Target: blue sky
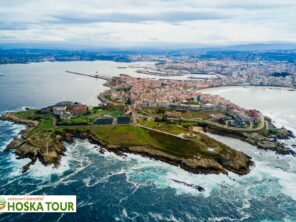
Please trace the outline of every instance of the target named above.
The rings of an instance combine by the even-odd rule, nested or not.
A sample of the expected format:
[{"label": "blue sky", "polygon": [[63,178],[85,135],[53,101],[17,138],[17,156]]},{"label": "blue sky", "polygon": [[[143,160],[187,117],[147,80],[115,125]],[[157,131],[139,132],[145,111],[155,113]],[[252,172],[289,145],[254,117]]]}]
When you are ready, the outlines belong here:
[{"label": "blue sky", "polygon": [[296,0],[290,0],[174,0],[95,0],[4,0],[0,0],[0,43],[41,43],[64,44],[77,44],[101,47],[131,47],[154,46],[197,46],[243,44],[249,43],[296,42]]}]

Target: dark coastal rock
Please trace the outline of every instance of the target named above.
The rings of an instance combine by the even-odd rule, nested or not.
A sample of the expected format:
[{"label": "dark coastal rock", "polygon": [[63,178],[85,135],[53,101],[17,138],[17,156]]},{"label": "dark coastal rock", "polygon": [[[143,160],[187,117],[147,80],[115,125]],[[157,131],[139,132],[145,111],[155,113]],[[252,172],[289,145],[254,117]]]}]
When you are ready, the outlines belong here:
[{"label": "dark coastal rock", "polygon": [[277,138],[280,139],[288,139],[295,138],[295,136],[292,131],[288,130],[283,127],[282,128],[278,130],[277,134]]},{"label": "dark coastal rock", "polygon": [[12,123],[27,125],[29,127],[33,127],[37,125],[38,125],[38,121],[31,120],[27,120],[21,119],[16,116],[12,113],[7,113],[5,114],[1,116],[0,115],[0,120],[14,122]]},{"label": "dark coastal rock", "polygon": [[28,163],[22,167],[22,173],[25,173],[29,170],[30,166],[34,164],[36,162],[32,160],[32,161]]},{"label": "dark coastal rock", "polygon": [[[283,144],[283,142],[278,141],[277,138],[270,138],[263,135],[259,133],[249,133],[235,132],[228,130],[221,130],[217,128],[215,128],[207,127],[208,132],[224,136],[227,136],[239,139],[257,147],[257,148],[265,150],[270,150],[282,155],[291,155],[296,156],[296,153],[288,147]],[[294,137],[294,133],[283,128],[281,130],[282,139],[288,139]]]},{"label": "dark coastal rock", "polygon": [[182,184],[189,187],[193,188],[199,191],[199,192],[203,192],[206,190],[201,186],[193,184],[191,184],[181,181],[173,179],[171,180],[177,183]]},{"label": "dark coastal rock", "polygon": [[253,166],[254,164],[254,163],[251,159],[251,157],[247,155],[242,153],[243,152],[238,152],[237,157],[236,155],[235,160],[234,162],[233,157],[227,157],[227,154],[224,155],[223,158],[216,158],[215,160],[219,163],[225,168],[240,175],[244,175],[249,173],[250,171],[250,166]]},{"label": "dark coastal rock", "polygon": [[227,169],[241,175],[245,174],[249,172],[249,166],[253,164],[248,158],[243,155],[238,155],[238,157],[243,159],[240,161],[232,161],[225,159],[218,160],[205,158],[191,159],[176,158],[176,157],[163,152],[154,150],[144,146],[123,146],[119,145],[105,144],[95,138],[91,133],[81,132],[78,130],[71,132],[71,130],[66,130],[66,132],[58,134],[54,143],[51,145],[49,154],[46,154],[42,148],[34,146],[34,145],[24,139],[17,139],[11,142],[9,149],[15,149],[15,154],[20,158],[29,158],[35,160],[30,164],[26,164],[23,168],[23,172],[26,172],[33,163],[38,159],[42,164],[47,165],[53,164],[56,168],[59,166],[61,158],[65,154],[66,149],[62,143],[62,141],[72,142],[74,138],[87,139],[92,143],[99,145],[102,147],[99,152],[104,153],[104,149],[111,151],[120,156],[126,156],[126,153],[134,153],[139,155],[168,163],[182,168],[193,173],[212,174],[228,174]]},{"label": "dark coastal rock", "polygon": [[274,142],[265,141],[263,140],[264,141],[259,141],[257,145],[258,148],[266,150],[271,150],[279,154],[284,155],[291,155],[295,156],[296,154],[295,152],[286,146],[282,143],[276,141]]},{"label": "dark coastal rock", "polygon": [[202,158],[198,159],[182,159],[180,166],[182,168],[195,173],[206,173],[204,174],[211,173],[219,173],[228,174],[228,173],[224,167],[216,161],[212,159]]},{"label": "dark coastal rock", "polygon": [[[125,153],[132,153],[168,163],[182,168],[193,173],[210,174],[228,174],[228,170],[241,175],[248,174],[250,167],[253,163],[248,156],[240,152],[232,151],[236,153],[235,159],[226,153],[220,156],[222,158],[189,158],[187,159],[171,155],[167,153],[149,146],[141,145],[143,146],[132,146],[109,144],[98,139],[89,129],[69,128],[64,128],[63,130],[54,132],[53,136],[49,136],[47,132],[41,133],[32,139],[31,137],[26,138],[25,133],[20,139],[16,139],[10,143],[7,149],[14,149],[18,158],[29,158],[32,160],[31,164],[26,164],[23,168],[23,172],[26,172],[32,164],[34,164],[37,159],[44,165],[53,165],[56,167],[60,166],[61,156],[65,155],[66,149],[63,143],[64,140],[72,144],[74,138],[87,139],[92,143],[121,156],[126,156]],[[15,120],[20,121],[12,115],[8,118],[12,121]],[[36,124],[29,121],[26,121],[26,125],[31,126]],[[32,127],[25,131],[26,133],[34,128]],[[104,152],[101,148],[100,152]]]},{"label": "dark coastal rock", "polygon": [[105,149],[101,148],[99,148],[99,152],[102,154],[103,154],[107,151]]},{"label": "dark coastal rock", "polygon": [[25,143],[25,140],[21,139],[17,139],[19,138],[15,139],[9,143],[7,147],[6,147],[4,151],[8,151],[12,149],[16,149]]}]

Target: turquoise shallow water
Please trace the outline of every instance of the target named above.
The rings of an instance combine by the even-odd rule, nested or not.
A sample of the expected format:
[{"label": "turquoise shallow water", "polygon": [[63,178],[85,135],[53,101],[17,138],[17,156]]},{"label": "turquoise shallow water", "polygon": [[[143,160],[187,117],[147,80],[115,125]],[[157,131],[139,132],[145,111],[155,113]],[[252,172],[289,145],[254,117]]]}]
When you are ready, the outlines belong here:
[{"label": "turquoise shallow water", "polygon": [[[20,174],[20,169],[28,160],[17,160],[13,153],[0,152],[1,171],[0,172],[0,194],[59,194],[63,195],[72,194],[77,195],[78,207],[76,214],[0,214],[0,221],[155,221],[296,221],[296,158],[289,156],[278,156],[270,152],[262,151],[238,140],[212,135],[214,137],[251,156],[256,164],[250,174],[241,177],[231,173],[227,176],[221,175],[194,175],[174,166],[134,155],[120,157],[108,152],[102,154],[91,144],[86,141],[77,140],[72,144],[66,144],[67,154],[62,160],[61,168],[44,167],[38,162],[25,174]],[[0,112],[17,109],[30,105],[38,107],[53,101],[59,101],[59,94],[49,92],[42,94],[36,95],[30,91],[34,87],[37,93],[52,84],[52,77],[41,78],[31,86],[20,85],[16,88],[13,84],[9,86],[7,82],[16,80],[6,80],[5,86],[9,93],[17,89],[14,95],[18,95],[21,99],[15,102],[9,94],[2,90],[0,96]],[[262,109],[274,117],[279,125],[287,122],[290,129],[296,129],[290,119],[294,119],[293,104],[283,109],[271,109],[268,102]],[[24,127],[6,122],[0,122],[0,151],[4,149],[8,142],[20,132]],[[265,101],[259,95],[265,94],[276,99],[272,102],[286,101],[280,98],[279,91],[268,92],[264,91],[242,91],[238,89],[235,93],[218,92],[231,99],[232,94],[240,95],[240,101],[247,103],[249,93],[258,94],[258,100]],[[80,92],[81,100],[87,100],[91,94],[86,89],[101,91],[99,84],[87,83],[88,87]],[[199,192],[189,187],[174,182],[175,179],[205,187],[205,192]],[[13,66],[5,67],[8,79],[9,72],[14,73],[13,78],[17,75],[24,84],[29,84],[26,77],[15,73]],[[54,70],[59,69],[53,64],[46,63],[46,68],[52,70],[53,75],[64,74]],[[42,73],[42,64],[38,64],[41,68],[34,73],[26,73],[26,75],[36,75]],[[67,99],[71,99],[72,94],[67,91],[62,95]],[[56,90],[60,93],[65,89],[62,83]],[[294,140],[285,142],[291,145],[296,144]],[[74,86],[68,81],[67,90]],[[0,89],[4,87],[0,80]],[[84,62],[80,68],[84,70]],[[249,102],[249,106],[257,106]],[[281,111],[286,114],[280,115]]]}]

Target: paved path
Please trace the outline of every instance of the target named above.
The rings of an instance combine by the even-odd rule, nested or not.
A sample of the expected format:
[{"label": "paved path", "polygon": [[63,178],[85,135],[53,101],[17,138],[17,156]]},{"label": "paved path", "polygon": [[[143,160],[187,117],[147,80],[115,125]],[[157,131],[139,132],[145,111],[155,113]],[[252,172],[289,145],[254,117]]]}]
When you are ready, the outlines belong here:
[{"label": "paved path", "polygon": [[173,134],[163,131],[148,127],[138,124],[136,125],[138,126],[145,129],[157,132],[171,136],[176,137],[180,139],[180,138],[185,140],[189,140],[187,139],[182,136],[184,134],[180,135],[181,134],[177,135]]}]

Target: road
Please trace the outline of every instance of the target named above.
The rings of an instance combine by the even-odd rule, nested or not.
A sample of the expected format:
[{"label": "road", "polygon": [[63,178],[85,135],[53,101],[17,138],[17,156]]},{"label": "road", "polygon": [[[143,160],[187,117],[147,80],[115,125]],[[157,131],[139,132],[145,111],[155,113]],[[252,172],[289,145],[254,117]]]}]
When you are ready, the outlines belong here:
[{"label": "road", "polygon": [[209,120],[204,120],[196,118],[182,118],[180,119],[184,121],[197,122],[199,123],[211,125],[222,129],[234,131],[239,132],[257,132],[263,130],[265,127],[265,122],[264,117],[262,114],[260,118],[260,123],[258,127],[254,128],[251,127],[245,128],[230,127],[225,125],[220,124]]}]

